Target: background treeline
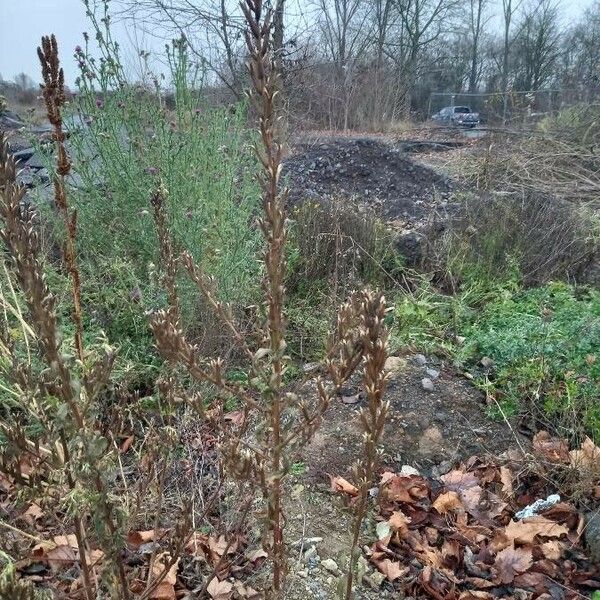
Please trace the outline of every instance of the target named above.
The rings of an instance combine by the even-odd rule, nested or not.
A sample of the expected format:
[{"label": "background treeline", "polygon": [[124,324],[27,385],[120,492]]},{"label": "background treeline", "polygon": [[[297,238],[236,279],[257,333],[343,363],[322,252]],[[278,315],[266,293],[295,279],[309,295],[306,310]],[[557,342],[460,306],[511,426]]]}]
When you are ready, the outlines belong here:
[{"label": "background treeline", "polygon": [[[451,95],[463,93],[491,95],[454,97],[456,103],[471,104],[489,119],[509,119],[517,114],[550,112],[578,102],[589,102],[596,98],[600,87],[600,2],[591,6],[575,21],[567,18],[568,0],[308,0],[272,0],[275,10],[274,42],[281,60],[290,115],[300,124],[333,128],[380,128],[410,117],[423,118],[453,101]],[[120,18],[134,18],[138,26],[171,38],[184,33],[196,57],[207,68],[208,78],[226,99],[241,98],[245,84],[245,55],[240,16],[235,0],[210,0],[205,2],[142,0],[120,0]]]}]

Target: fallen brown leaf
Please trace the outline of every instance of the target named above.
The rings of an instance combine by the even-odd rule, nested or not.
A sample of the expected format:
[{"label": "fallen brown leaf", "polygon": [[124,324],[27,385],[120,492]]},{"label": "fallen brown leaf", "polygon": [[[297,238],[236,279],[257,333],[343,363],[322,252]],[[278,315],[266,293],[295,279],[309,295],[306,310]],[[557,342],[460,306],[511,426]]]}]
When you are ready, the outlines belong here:
[{"label": "fallen brown leaf", "polygon": [[125,454],[131,447],[134,441],[135,437],[134,435],[129,435],[124,441],[121,445],[119,451],[121,454]]},{"label": "fallen brown leaf", "polygon": [[459,470],[453,470],[440,478],[444,483],[448,490],[459,492],[470,488],[479,484],[479,481],[473,473]]},{"label": "fallen brown leaf", "polygon": [[494,564],[497,570],[500,581],[505,584],[512,583],[516,575],[527,571],[531,566],[533,562],[531,549],[525,548],[515,548],[509,546],[497,554]]},{"label": "fallen brown leaf", "polygon": [[213,600],[230,600],[232,596],[233,592],[233,585],[226,580],[221,581],[215,576],[210,582],[206,590]]},{"label": "fallen brown leaf", "polygon": [[349,495],[354,496],[358,495],[358,488],[352,484],[342,477],[337,476],[335,477],[331,477],[331,488],[333,492],[338,493],[344,493]]},{"label": "fallen brown leaf", "polygon": [[541,431],[536,433],[533,439],[533,450],[535,455],[549,462],[561,464],[569,462],[569,448],[567,440],[550,436],[547,431]]},{"label": "fallen brown leaf", "polygon": [[592,440],[588,437],[582,442],[580,449],[572,450],[570,453],[570,461],[571,465],[581,471],[600,472],[600,447],[596,446]]},{"label": "fallen brown leaf", "polygon": [[538,535],[547,538],[559,538],[563,535],[568,534],[568,528],[542,516],[536,516],[519,521],[512,521],[504,528],[504,534],[509,542],[514,541],[523,544],[532,544]]},{"label": "fallen brown leaf", "polygon": [[453,491],[449,491],[440,495],[433,503],[433,508],[439,513],[443,515],[456,510],[464,509],[461,499],[459,497],[457,492]]},{"label": "fallen brown leaf", "polygon": [[410,571],[409,567],[403,567],[400,562],[394,561],[388,558],[385,558],[380,560],[372,560],[377,568],[384,574],[389,581],[393,581],[406,574]]},{"label": "fallen brown leaf", "polygon": [[44,512],[37,503],[32,503],[28,508],[23,514],[22,517],[28,524],[32,525],[44,515]]},{"label": "fallen brown leaf", "polygon": [[415,503],[428,497],[429,493],[429,486],[427,481],[420,475],[394,475],[390,478],[387,478],[383,484],[383,496],[387,501],[394,502]]},{"label": "fallen brown leaf", "polygon": [[267,552],[264,549],[260,548],[246,553],[246,557],[250,562],[254,563],[263,558],[267,558],[268,556]]},{"label": "fallen brown leaf", "polygon": [[561,559],[565,548],[564,544],[559,541],[555,540],[550,540],[545,542],[540,545],[540,548],[545,557],[548,559],[557,561]]},{"label": "fallen brown leaf", "polygon": [[138,547],[145,543],[152,541],[156,541],[160,539],[164,534],[164,530],[153,530],[141,531],[132,531],[128,534],[127,543],[133,547]]},{"label": "fallen brown leaf", "polygon": [[387,521],[391,529],[397,533],[400,540],[409,532],[408,526],[411,522],[411,519],[405,515],[402,511],[394,511]]},{"label": "fallen brown leaf", "polygon": [[500,478],[502,485],[502,494],[505,500],[513,496],[513,474],[510,468],[504,466],[500,466]]}]

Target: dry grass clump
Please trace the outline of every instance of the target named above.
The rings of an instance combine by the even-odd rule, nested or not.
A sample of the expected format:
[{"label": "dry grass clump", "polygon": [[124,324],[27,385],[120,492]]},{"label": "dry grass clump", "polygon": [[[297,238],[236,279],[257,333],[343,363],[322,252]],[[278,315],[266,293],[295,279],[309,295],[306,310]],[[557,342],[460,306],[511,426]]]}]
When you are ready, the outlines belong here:
[{"label": "dry grass clump", "polygon": [[592,104],[572,107],[540,123],[536,130],[525,132],[496,132],[489,142],[487,151],[471,170],[466,164],[472,178],[481,189],[495,189],[527,195],[532,192],[553,196],[580,204],[587,204],[596,209],[600,208],[600,156],[597,151],[600,138],[600,105]]},{"label": "dry grass clump", "polygon": [[333,297],[344,293],[361,282],[385,278],[385,272],[394,254],[392,234],[370,209],[348,199],[335,198],[318,202],[306,201],[294,211],[294,232],[298,255],[290,285],[295,286],[302,282],[331,281]]},{"label": "dry grass clump", "polygon": [[455,290],[466,276],[480,275],[488,279],[517,277],[527,286],[539,285],[556,279],[577,282],[587,281],[590,267],[597,261],[600,246],[593,218],[586,208],[581,208],[555,197],[534,192],[529,193],[491,194],[468,196],[464,201],[460,215],[441,231],[432,229],[424,260],[431,270],[438,273]]}]

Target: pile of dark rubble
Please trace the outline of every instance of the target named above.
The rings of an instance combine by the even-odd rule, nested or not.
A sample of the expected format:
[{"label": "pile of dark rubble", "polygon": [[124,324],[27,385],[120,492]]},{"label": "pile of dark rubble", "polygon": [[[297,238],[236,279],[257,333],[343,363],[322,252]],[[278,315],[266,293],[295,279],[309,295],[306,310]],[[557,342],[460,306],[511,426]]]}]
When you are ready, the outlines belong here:
[{"label": "pile of dark rubble", "polygon": [[416,163],[407,154],[410,149],[401,144],[390,144],[380,140],[368,138],[333,138],[325,142],[317,143],[304,143],[298,146],[285,162],[284,170],[290,189],[290,199],[293,203],[332,196],[361,199],[388,220],[401,220],[414,223],[425,218],[431,208],[446,206],[452,189],[452,181],[433,171]]},{"label": "pile of dark rubble", "polygon": [[372,209],[398,232],[398,248],[410,263],[419,262],[425,227],[433,221],[444,223],[459,207],[452,199],[453,184],[450,179],[414,161],[410,155],[417,151],[412,144],[387,142],[380,139],[363,138],[338,138],[302,143],[295,147],[284,163],[283,175],[288,186],[290,204],[296,205],[306,201],[326,201],[330,198],[345,199],[362,203]]},{"label": "pile of dark rubble", "polygon": [[0,112],[0,130],[7,135],[9,148],[19,168],[18,181],[29,189],[35,189],[39,192],[50,187],[50,176],[47,166],[49,162],[48,158],[43,151],[44,145],[50,141],[50,125],[34,126],[27,124],[16,113],[7,110]]}]

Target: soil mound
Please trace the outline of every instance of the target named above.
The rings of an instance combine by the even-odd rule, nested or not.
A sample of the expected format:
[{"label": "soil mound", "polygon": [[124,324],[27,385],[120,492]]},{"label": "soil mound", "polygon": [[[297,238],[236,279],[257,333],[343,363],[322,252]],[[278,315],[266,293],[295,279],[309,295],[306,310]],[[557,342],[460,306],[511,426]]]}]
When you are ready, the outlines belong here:
[{"label": "soil mound", "polygon": [[370,138],[333,138],[325,141],[307,142],[297,145],[284,165],[284,175],[290,188],[290,201],[294,204],[307,200],[322,200],[335,195],[343,197],[357,198],[373,208],[386,220],[400,220],[414,224],[424,219],[431,210],[446,205],[452,186],[450,180],[431,170],[414,162],[407,155],[405,145],[393,144]]}]

